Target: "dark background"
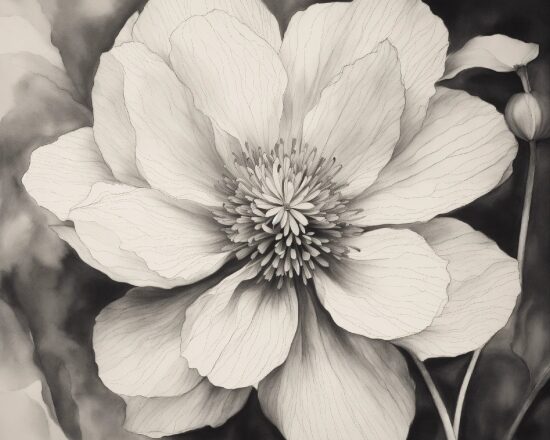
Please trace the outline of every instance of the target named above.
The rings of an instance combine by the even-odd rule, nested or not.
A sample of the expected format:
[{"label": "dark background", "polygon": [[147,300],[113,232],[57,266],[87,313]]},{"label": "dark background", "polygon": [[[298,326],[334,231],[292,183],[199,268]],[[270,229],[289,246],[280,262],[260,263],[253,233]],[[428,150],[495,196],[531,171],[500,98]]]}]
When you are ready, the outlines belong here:
[{"label": "dark background", "polygon": [[[30,328],[36,348],[35,361],[45,374],[60,423],[71,440],[135,440],[141,437],[125,433],[120,427],[124,413],[122,401],[106,389],[98,379],[91,344],[91,332],[95,317],[103,307],[125,293],[129,286],[114,282],[85,265],[70,250],[55,264],[47,264],[33,252],[45,218],[33,213],[36,225],[27,255],[18,257],[8,268],[0,266],[0,295],[18,312],[20,319]],[[461,439],[501,439],[528,393],[550,363],[550,196],[550,143],[540,142],[537,155],[537,173],[526,256],[524,290],[513,320],[484,350],[471,382],[461,428]],[[540,43],[540,57],[528,67],[533,89],[550,94],[550,2],[546,0],[432,0],[426,2],[448,27],[452,52],[474,36],[501,33],[526,41]],[[59,47],[69,74],[77,86],[82,106],[90,106],[89,95],[100,52],[109,49],[118,30],[130,14],[145,2],[132,0],[114,1],[102,14],[91,14],[81,7],[87,1],[57,0],[58,8],[53,17],[53,42]],[[451,214],[491,237],[511,256],[516,254],[527,162],[527,144],[521,142],[512,177],[494,192]],[[0,171],[13,170],[10,182],[11,194],[4,185],[3,195],[14,208],[0,218],[4,225],[12,221],[17,209],[35,210],[23,192],[19,180],[27,164],[29,151],[53,135],[36,133],[19,140],[10,135],[0,135]],[[179,439],[271,440],[283,438],[262,414],[254,393],[244,409],[221,428],[201,430],[172,438]],[[493,104],[502,112],[510,95],[521,91],[521,83],[514,73],[501,74],[481,69],[473,69],[444,84],[449,87],[463,89]],[[453,412],[460,383],[469,359],[469,354],[457,358],[427,361],[448,408]],[[417,414],[408,439],[428,440],[444,438],[433,404],[412,363],[410,367],[417,383]],[[532,406],[517,435],[517,439],[534,440],[550,438],[550,386],[545,386]],[[314,1],[265,0],[284,30],[292,13],[307,6]],[[44,115],[38,114],[26,119],[24,127],[40,122]]]}]

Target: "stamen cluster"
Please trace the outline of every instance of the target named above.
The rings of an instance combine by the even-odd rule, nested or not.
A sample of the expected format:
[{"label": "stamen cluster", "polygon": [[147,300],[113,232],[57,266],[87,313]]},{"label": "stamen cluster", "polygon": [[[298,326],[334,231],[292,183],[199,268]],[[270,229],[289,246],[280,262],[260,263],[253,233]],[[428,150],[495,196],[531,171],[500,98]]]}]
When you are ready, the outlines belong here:
[{"label": "stamen cluster", "polygon": [[224,249],[234,251],[238,259],[249,258],[260,263],[262,278],[268,281],[275,280],[280,288],[285,280],[301,279],[305,285],[312,276],[316,266],[327,267],[331,258],[340,259],[350,251],[340,239],[361,233],[360,228],[353,226],[352,221],[359,211],[347,209],[348,200],[341,195],[343,185],[335,182],[334,178],[341,168],[334,159],[327,160],[319,155],[317,149],[303,145],[297,146],[294,141],[290,152],[286,152],[282,140],[270,152],[248,146],[241,154],[235,156],[234,170],[231,176],[225,176],[219,188],[227,195],[227,200],[222,209],[214,211],[214,217],[222,225],[231,243]]}]

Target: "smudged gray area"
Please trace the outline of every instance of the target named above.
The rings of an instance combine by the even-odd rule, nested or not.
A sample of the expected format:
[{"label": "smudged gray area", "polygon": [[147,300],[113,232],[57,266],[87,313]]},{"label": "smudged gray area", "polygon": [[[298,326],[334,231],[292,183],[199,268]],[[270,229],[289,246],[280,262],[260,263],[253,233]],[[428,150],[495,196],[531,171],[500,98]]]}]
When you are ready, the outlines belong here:
[{"label": "smudged gray area", "polygon": [[[64,90],[64,80],[53,82],[39,76],[30,76],[20,83],[16,92],[16,106],[0,122],[0,312],[1,322],[16,322],[20,328],[10,360],[19,367],[20,376],[8,380],[24,383],[36,376],[42,378],[50,388],[43,393],[46,403],[52,405],[68,438],[72,440],[130,440],[144,437],[128,433],[121,428],[124,415],[123,401],[104,387],[98,377],[91,342],[94,318],[104,306],[124,294],[128,286],[114,282],[81,262],[47,227],[49,217],[25,193],[20,182],[32,150],[75,128],[92,124],[90,93],[100,53],[110,48],[118,30],[133,11],[143,6],[143,0],[41,0],[42,7],[52,23],[52,41],[59,49],[73,87]],[[484,354],[472,382],[462,429],[466,439],[498,439],[506,429],[523,396],[542,366],[550,363],[550,346],[547,342],[550,331],[550,227],[550,206],[546,190],[550,173],[550,147],[548,143],[540,147],[538,173],[526,262],[526,286],[514,326],[503,331]],[[464,0],[458,1],[432,0],[426,1],[450,28],[451,49],[457,49],[474,35],[500,33],[541,44],[541,55],[530,71],[535,90],[550,92],[550,6],[546,0]],[[513,177],[495,192],[453,214],[489,235],[510,255],[515,255],[526,166],[526,146],[522,144]],[[254,394],[243,410],[221,428],[202,430],[173,438],[192,439],[281,439],[280,435],[261,413],[257,399]],[[462,74],[446,86],[464,89],[494,104],[502,111],[509,96],[522,88],[513,74],[501,75],[487,71],[475,70]],[[466,367],[468,355],[455,359],[429,361],[429,366],[450,408],[454,406],[458,385]],[[421,381],[417,381],[417,414],[409,439],[444,439],[430,399]],[[550,388],[545,387],[516,438],[534,440],[549,437]],[[292,13],[311,4],[311,0],[265,0],[284,29]]]}]

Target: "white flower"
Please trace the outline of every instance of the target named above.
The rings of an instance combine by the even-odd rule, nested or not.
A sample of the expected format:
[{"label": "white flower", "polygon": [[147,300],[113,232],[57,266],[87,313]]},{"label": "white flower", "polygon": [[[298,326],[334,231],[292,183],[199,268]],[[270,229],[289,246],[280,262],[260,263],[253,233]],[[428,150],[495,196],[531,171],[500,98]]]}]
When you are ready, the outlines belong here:
[{"label": "white flower", "polygon": [[139,286],[172,287],[204,282],[170,291],[134,289],[99,315],[93,338],[99,374],[106,385],[127,400],[126,429],[156,437],[210,425],[220,425],[241,408],[255,384],[265,413],[288,439],[405,439],[414,413],[414,391],[404,360],[391,342],[406,346],[420,357],[453,356],[478,348],[506,323],[519,291],[517,264],[491,241],[459,220],[433,217],[459,207],[490,191],[507,177],[518,145],[495,108],[466,93],[433,86],[443,73],[448,41],[445,26],[419,1],[362,0],[314,5],[293,17],[282,41],[276,20],[259,0],[231,1],[150,0],[140,17],[130,19],[112,50],[102,56],[93,90],[94,126],[71,132],[35,152],[23,183],[34,198],[67,223],[55,230],[90,264],[113,278]]}]

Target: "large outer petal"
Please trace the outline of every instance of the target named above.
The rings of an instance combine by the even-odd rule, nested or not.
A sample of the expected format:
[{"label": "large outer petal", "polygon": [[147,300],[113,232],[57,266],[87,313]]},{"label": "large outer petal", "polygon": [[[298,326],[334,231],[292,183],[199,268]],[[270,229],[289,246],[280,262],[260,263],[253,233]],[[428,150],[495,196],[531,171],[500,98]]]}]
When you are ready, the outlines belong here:
[{"label": "large outer petal", "polygon": [[213,10],[225,11],[248,27],[260,37],[267,41],[275,50],[279,49],[281,42],[279,27],[275,18],[266,7],[261,0],[169,0],[155,0],[148,2],[138,20],[134,29],[134,36],[136,40],[144,43],[152,50],[167,60],[171,49],[170,38],[175,29],[190,17],[197,15],[204,15]]},{"label": "large outer petal", "polygon": [[221,11],[215,11],[203,16],[196,16],[191,18],[175,30],[171,37],[172,48],[170,59],[180,80],[190,88],[195,99],[195,105],[213,120],[220,128],[240,140],[242,146],[247,142],[254,146],[265,148],[273,148],[279,137],[279,123],[282,110],[282,98],[287,82],[286,73],[276,52],[269,44],[236,19]]},{"label": "large outer petal", "polygon": [[124,97],[129,118],[135,130],[137,163],[143,175],[152,187],[161,190],[174,197],[189,200],[206,205],[218,205],[222,203],[221,197],[215,188],[215,183],[222,179],[224,168],[221,158],[217,152],[210,120],[195,108],[192,94],[178,79],[174,73],[159,56],[153,53],[143,44],[131,42],[115,48],[111,51],[112,56],[120,62],[123,71]]},{"label": "large outer petal", "polygon": [[182,355],[187,358],[191,367],[197,368],[200,374],[207,377],[213,384],[227,388],[237,388],[256,384],[285,360],[296,330],[298,314],[296,293],[293,287],[284,285],[279,291],[269,285],[259,284],[254,281],[242,282],[256,275],[257,268],[245,267],[205,293],[188,310],[182,332]]},{"label": "large outer petal", "polygon": [[418,0],[356,0],[351,3],[339,3],[317,4],[309,7],[306,11],[297,13],[292,17],[284,38],[280,54],[289,76],[289,83],[285,96],[282,126],[283,138],[300,137],[301,126],[304,116],[317,102],[321,92],[345,66],[373,51],[380,42],[387,39],[397,48],[406,92],[406,105],[401,124],[401,144],[406,143],[419,128],[424,117],[429,98],[434,94],[434,83],[442,76],[448,41],[448,33],[441,20],[432,14],[428,7]]},{"label": "large outer petal", "polygon": [[186,284],[185,279],[177,278],[170,279],[163,277],[148,267],[143,259],[132,252],[120,248],[120,241],[114,233],[100,226],[96,223],[85,223],[80,225],[79,230],[81,236],[89,235],[94,242],[92,250],[88,249],[74,228],[69,226],[51,226],[58,236],[71,246],[85,263],[109,276],[113,280],[127,283],[137,286],[152,286],[166,289]]},{"label": "large outer petal", "polygon": [[195,369],[190,369],[185,359],[180,355],[181,331],[187,308],[209,286],[201,283],[187,288],[182,288],[167,292],[154,289],[134,289],[102,310],[98,317],[94,328],[93,343],[99,376],[107,387],[117,394],[152,397],[161,396],[176,396],[186,393],[198,384],[202,378]]},{"label": "large outer petal", "polygon": [[114,181],[113,177],[96,145],[91,128],[85,127],[61,136],[53,143],[36,149],[31,156],[31,161],[29,169],[23,177],[23,183],[26,189],[39,204],[52,212],[62,220],[67,220],[70,209],[86,198],[94,183],[104,181]]},{"label": "large outer petal", "polygon": [[413,351],[421,359],[446,356],[456,356],[481,347],[500,329],[505,325],[515,306],[517,297],[520,292],[519,274],[517,261],[502,252],[494,242],[481,233],[474,230],[466,224],[452,218],[439,218],[412,228],[424,237],[437,254],[448,261],[448,270],[451,276],[451,282],[449,288],[449,300],[442,311],[426,329],[414,335],[395,341]]},{"label": "large outer petal", "polygon": [[208,426],[217,427],[222,425],[243,407],[252,388],[243,388],[236,390],[230,390],[213,386],[205,377],[197,386],[181,396],[148,398],[144,397],[123,397],[126,402],[126,417],[124,425],[125,429],[154,438],[185,432]]},{"label": "large outer petal", "polygon": [[409,230],[378,229],[353,238],[350,242],[350,247],[358,249],[351,251],[347,258],[331,266],[327,272],[321,270],[315,273],[314,281],[317,293],[322,303],[339,326],[347,330],[367,337],[387,340],[415,333],[427,327],[441,310],[448,298],[446,290],[449,282],[449,276],[446,269],[446,261],[436,255],[422,237]]},{"label": "large outer petal", "polygon": [[414,385],[408,374],[406,364],[400,353],[388,343],[369,339],[348,333],[336,326],[319,304],[313,305],[306,293],[300,296],[300,324],[287,361],[259,384],[258,393],[263,411],[288,440],[332,440],[336,439],[357,440],[372,440],[405,439],[414,414]]},{"label": "large outer petal", "polygon": [[392,155],[400,133],[400,120],[405,102],[405,96],[396,49],[386,40],[378,46],[376,51],[345,67],[333,83],[325,88],[318,103],[307,115],[304,122],[304,142],[317,148],[322,156],[326,158],[336,157],[337,163],[343,167],[335,178],[348,186],[342,189],[346,196],[355,196],[363,191],[374,182],[379,172],[387,163]]},{"label": "large outer petal", "polygon": [[[70,218],[74,220],[77,233],[95,258],[101,262],[100,254],[94,250],[104,251],[106,245],[133,252],[143,259],[149,268],[169,279],[182,278],[182,284],[190,284],[212,274],[228,260],[229,254],[221,251],[226,238],[208,212],[197,205],[172,199],[155,190],[146,188],[137,188],[120,184],[99,184],[94,186],[88,198],[70,212]],[[106,243],[102,236],[95,234],[84,234],[79,230],[85,228],[89,224],[97,224],[118,238]]]},{"label": "large outer petal", "polygon": [[465,205],[485,194],[498,185],[515,157],[517,150],[517,142],[500,113],[491,105],[462,91],[439,88],[432,100],[422,129],[407,147],[391,160],[381,172],[375,183],[353,202],[355,207],[363,209],[363,225],[398,224],[429,220],[437,215]]}]

